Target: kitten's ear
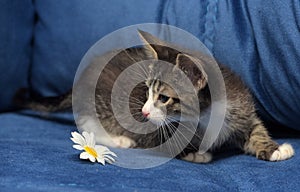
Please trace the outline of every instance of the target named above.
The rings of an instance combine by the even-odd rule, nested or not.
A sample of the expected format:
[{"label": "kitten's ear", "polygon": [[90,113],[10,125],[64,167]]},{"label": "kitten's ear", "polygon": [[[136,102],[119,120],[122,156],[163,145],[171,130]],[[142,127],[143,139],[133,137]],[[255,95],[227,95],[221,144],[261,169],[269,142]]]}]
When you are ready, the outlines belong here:
[{"label": "kitten's ear", "polygon": [[150,59],[158,59],[160,54],[161,57],[162,55],[163,54],[167,54],[167,50],[162,47],[167,45],[165,43],[165,42],[156,37],[149,33],[141,30],[138,30],[138,33],[141,39],[144,43],[145,44],[144,46],[146,53],[146,54],[149,58]]},{"label": "kitten's ear", "polygon": [[199,90],[200,90],[206,86],[207,82],[207,75],[202,66],[202,64],[200,60],[186,54],[178,54],[176,60],[176,66],[174,67],[177,67],[183,71],[191,81],[196,89]]}]

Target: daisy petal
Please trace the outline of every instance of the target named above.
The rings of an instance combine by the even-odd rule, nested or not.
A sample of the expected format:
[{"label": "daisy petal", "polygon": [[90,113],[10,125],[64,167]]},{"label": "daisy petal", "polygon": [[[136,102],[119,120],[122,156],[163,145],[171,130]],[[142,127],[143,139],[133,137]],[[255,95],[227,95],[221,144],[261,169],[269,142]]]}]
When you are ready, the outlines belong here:
[{"label": "daisy petal", "polygon": [[116,161],[111,161],[110,159],[104,158],[105,161],[110,164],[114,163]]},{"label": "daisy petal", "polygon": [[91,162],[95,162],[96,160],[96,158],[91,155],[89,155],[89,159]]},{"label": "daisy petal", "polygon": [[95,146],[95,137],[93,132],[91,132],[90,135],[90,141],[91,143],[90,144],[91,146]]},{"label": "daisy petal", "polygon": [[[110,155],[116,157],[118,156],[113,152],[111,151],[105,151],[100,154],[106,155]],[[98,153],[99,153],[99,152],[98,151]]]},{"label": "daisy petal", "polygon": [[109,155],[103,155],[103,157],[108,157],[108,158],[113,160],[114,162],[114,157],[113,157]]},{"label": "daisy petal", "polygon": [[98,153],[102,154],[106,152],[107,151],[111,151],[106,147],[101,145],[97,145],[94,147],[97,152]]},{"label": "daisy petal", "polygon": [[71,133],[72,137],[71,139],[74,143],[84,146],[86,143],[84,139],[80,134],[76,132],[73,132]]},{"label": "daisy petal", "polygon": [[115,157],[117,157],[117,155],[106,147],[101,145],[96,145],[95,140],[95,136],[93,132],[89,133],[83,130],[82,135],[76,132],[71,132],[72,137],[70,139],[75,143],[72,147],[78,150],[83,150],[85,151],[80,154],[80,159],[88,159],[92,162],[97,162],[102,164],[103,166],[107,161],[107,163],[111,163],[115,162],[114,156]]},{"label": "daisy petal", "polygon": [[98,157],[97,160],[97,162],[102,163],[100,164],[105,165],[105,160],[102,158]]},{"label": "daisy petal", "polygon": [[109,156],[106,156],[105,154],[104,159],[107,160],[108,160],[112,162],[115,162],[115,159],[113,157]]},{"label": "daisy petal", "polygon": [[93,146],[89,144],[91,144],[91,138],[89,133],[85,131],[83,132],[82,133],[83,137],[85,138],[86,144],[86,145],[90,146],[94,147]]},{"label": "daisy petal", "polygon": [[90,156],[87,152],[82,152],[80,155],[80,159],[89,159],[89,155]]},{"label": "daisy petal", "polygon": [[95,149],[98,154],[107,155],[111,155],[115,157],[117,157],[117,156],[114,152],[110,151],[107,147],[101,145],[97,145],[96,144]]},{"label": "daisy petal", "polygon": [[106,152],[102,154],[107,155],[111,155],[115,157],[117,157],[117,156],[114,152],[110,151],[106,151]]},{"label": "daisy petal", "polygon": [[71,132],[72,138],[70,139],[76,143],[81,144],[83,144],[84,140],[84,139],[79,133],[75,132]]},{"label": "daisy petal", "polygon": [[84,148],[80,145],[73,145],[73,149],[74,148],[78,150],[84,150]]}]

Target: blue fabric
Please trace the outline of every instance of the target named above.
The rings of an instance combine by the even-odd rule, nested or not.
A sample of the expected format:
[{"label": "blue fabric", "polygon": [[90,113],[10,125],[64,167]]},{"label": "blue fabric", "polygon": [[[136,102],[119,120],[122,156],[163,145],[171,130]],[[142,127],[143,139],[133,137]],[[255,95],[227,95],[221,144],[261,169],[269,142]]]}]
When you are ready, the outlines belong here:
[{"label": "blue fabric", "polygon": [[154,0],[150,1],[146,0],[139,1],[131,0],[127,1],[119,0],[112,1],[100,0],[81,1],[81,0],[68,1],[52,0],[35,1],[38,20],[35,30],[34,56],[31,71],[31,84],[34,91],[42,95],[49,96],[60,94],[65,92],[71,88],[74,78],[76,70],[82,58],[87,51],[93,44],[104,36],[122,27],[140,23],[156,22],[157,14],[159,11],[160,4],[159,0]]},{"label": "blue fabric", "polygon": [[231,67],[234,71],[241,75],[244,80],[249,86],[257,100],[260,112],[266,120],[277,122],[285,126],[300,129],[300,123],[299,119],[300,115],[300,104],[299,100],[300,96],[300,62],[300,1],[296,0],[277,1],[269,0],[254,0],[250,1],[244,0],[239,1],[219,1],[218,8],[218,13],[215,28],[214,54],[217,59]]},{"label": "blue fabric", "polygon": [[202,42],[204,42],[206,38],[205,37],[210,33],[205,29],[206,25],[208,25],[209,21],[207,23],[207,17],[209,17],[209,13],[207,13],[207,7],[209,4],[209,0],[195,1],[186,1],[184,2],[180,0],[169,0],[165,1],[162,1],[161,8],[161,13],[158,13],[158,19],[159,23],[169,24],[183,29],[187,31],[197,37]]},{"label": "blue fabric", "polygon": [[[53,121],[40,119],[15,113],[0,114],[0,143],[1,147],[0,188],[2,192],[9,191],[101,191],[296,191],[300,189],[299,178],[300,162],[300,156],[298,155],[289,160],[281,162],[269,162],[258,160],[254,157],[241,154],[236,151],[222,153],[216,156],[216,160],[209,164],[204,165],[191,163],[175,159],[168,162],[158,167],[141,170],[126,169],[112,165],[103,166],[99,164],[94,164],[79,159],[79,151],[72,148],[72,143],[70,139],[70,132],[76,130],[75,126],[57,123]],[[279,143],[288,142],[294,146],[296,154],[300,154],[300,134],[285,134],[291,138],[285,139],[277,139]],[[129,156],[133,153],[129,150],[124,150],[110,149],[118,154],[125,153]],[[144,155],[144,158],[150,159],[154,157]]]},{"label": "blue fabric", "polygon": [[211,50],[215,58],[222,63],[228,66],[234,71],[241,76],[245,83],[247,84],[257,100],[257,104],[260,115],[268,122],[278,124],[296,129],[300,129],[300,101],[299,103],[300,94],[300,73],[300,66],[299,62],[300,54],[300,2],[297,0],[289,0],[285,1],[275,0],[255,0],[251,1],[243,0],[234,1],[228,0],[212,0],[208,1],[189,2],[177,1],[170,1],[165,9],[166,14],[163,15],[161,22],[181,27],[195,35]]},{"label": "blue fabric", "polygon": [[0,32],[0,69],[1,73],[0,78],[0,111],[7,110],[12,110],[12,98],[17,89],[28,86],[28,74],[31,57],[32,49],[31,44],[34,22],[34,12],[32,2],[31,0],[14,1],[8,0],[2,0],[0,3],[0,25],[1,23]]},{"label": "blue fabric", "polygon": [[299,105],[300,91],[294,91],[300,89],[300,65],[298,64],[300,56],[299,9],[299,0],[278,1],[268,0],[262,2],[258,0],[252,1],[241,0],[237,1],[222,1],[212,0],[183,2],[179,0],[171,1],[116,1],[112,2],[104,1],[58,1],[45,0],[35,2],[38,19],[35,30],[34,56],[31,71],[31,86],[38,94],[50,96],[60,94],[71,88],[76,69],[81,59],[90,46],[106,34],[124,26],[145,22],[157,22],[169,24],[185,29],[199,38],[213,53],[217,60],[228,66],[234,71],[241,76],[255,96],[260,114],[269,122],[282,124],[284,126],[299,129],[300,123],[298,119],[300,115]]}]

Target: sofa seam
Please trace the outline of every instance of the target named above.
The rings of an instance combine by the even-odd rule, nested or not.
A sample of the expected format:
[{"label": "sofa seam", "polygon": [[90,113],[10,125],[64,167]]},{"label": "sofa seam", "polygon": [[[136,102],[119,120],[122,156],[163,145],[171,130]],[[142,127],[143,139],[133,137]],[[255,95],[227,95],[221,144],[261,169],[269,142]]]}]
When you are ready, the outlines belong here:
[{"label": "sofa seam", "polygon": [[219,1],[217,0],[209,0],[207,4],[206,11],[204,27],[204,36],[203,34],[204,43],[208,49],[209,49],[212,53],[214,48],[215,30],[215,26],[217,19],[218,6],[217,6]]},{"label": "sofa seam", "polygon": [[30,41],[31,47],[31,52],[29,62],[30,60],[28,70],[27,84],[29,92],[30,93],[32,93],[32,72],[34,60],[35,50],[35,44],[36,26],[37,24],[39,19],[38,14],[36,8],[36,2],[35,0],[31,0],[33,11],[33,21],[32,32],[31,43]]}]

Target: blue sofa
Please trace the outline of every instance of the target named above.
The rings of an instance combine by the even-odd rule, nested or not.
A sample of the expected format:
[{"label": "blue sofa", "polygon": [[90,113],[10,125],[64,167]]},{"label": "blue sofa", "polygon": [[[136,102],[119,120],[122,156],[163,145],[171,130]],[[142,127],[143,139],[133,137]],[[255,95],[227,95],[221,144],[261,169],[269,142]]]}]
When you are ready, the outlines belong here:
[{"label": "blue sofa", "polygon": [[[300,185],[300,109],[300,2],[296,0],[235,0],[211,0],[193,1],[171,0],[125,0],[91,0],[87,1],[75,0],[71,1],[51,0],[0,0],[0,67],[1,71],[0,82],[0,142],[1,146],[0,183],[0,191],[300,191]],[[16,90],[25,86],[33,93],[44,96],[54,96],[66,92],[72,85],[76,70],[82,58],[88,49],[103,36],[120,28],[139,23],[164,23],[179,27],[198,37],[210,50],[216,58],[241,76],[252,92],[256,100],[258,112],[266,124],[276,141],[280,143],[287,142],[293,145],[296,155],[288,160],[280,162],[261,161],[235,150],[222,150],[216,156],[214,161],[208,164],[195,164],[175,159],[157,167],[146,169],[127,169],[114,165],[103,166],[80,160],[77,151],[72,148],[70,133],[76,129],[71,113],[59,113],[44,115],[28,110],[17,110],[12,101]],[[134,154],[132,150],[111,149],[118,154]],[[144,158],[150,160],[153,156],[145,154]]]}]

